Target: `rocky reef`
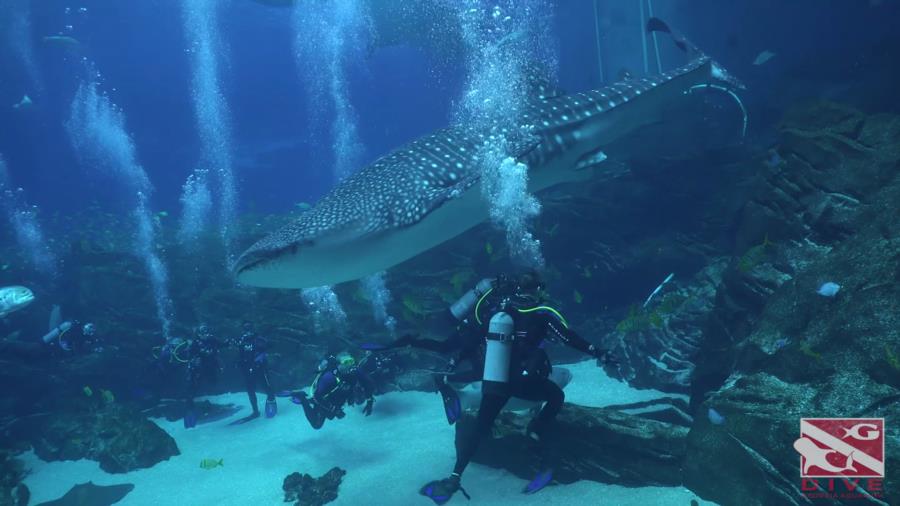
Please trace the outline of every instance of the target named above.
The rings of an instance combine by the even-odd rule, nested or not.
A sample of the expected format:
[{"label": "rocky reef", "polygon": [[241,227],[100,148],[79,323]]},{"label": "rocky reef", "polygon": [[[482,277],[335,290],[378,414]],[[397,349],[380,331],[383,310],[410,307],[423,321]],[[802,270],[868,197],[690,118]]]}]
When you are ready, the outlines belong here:
[{"label": "rocky reef", "polygon": [[284,502],[293,502],[295,506],[320,506],[336,500],[338,496],[338,490],[346,471],[335,466],[322,476],[317,479],[308,474],[293,473],[285,477],[283,484],[284,495]]},{"label": "rocky reef", "polygon": [[[900,434],[893,424],[900,410],[900,116],[865,113],[840,104],[813,101],[788,111],[766,145],[697,150],[677,158],[632,161],[611,180],[542,194],[543,213],[535,224],[535,236],[543,239],[548,289],[572,326],[591,341],[614,349],[618,364],[606,365],[607,373],[637,386],[691,396],[688,404],[673,397],[650,406],[618,406],[601,409],[566,407],[560,416],[562,438],[555,442],[556,480],[565,484],[580,479],[632,484],[685,484],[701,497],[726,505],[796,505],[810,502],[802,491],[795,442],[801,417],[884,417],[887,421],[885,493],[873,504],[900,504]],[[129,235],[107,222],[60,221],[83,236],[70,238],[65,270],[53,284],[34,286],[38,301],[4,321],[0,343],[0,424],[35,427],[28,439],[44,458],[95,458],[115,472],[150,465],[178,452],[173,443],[125,401],[93,410],[60,407],[60,400],[78,396],[83,385],[98,385],[144,409],[159,407],[159,397],[182,398],[185,385],[181,373],[162,375],[153,369],[153,348],[161,344],[147,277],[130,251]],[[236,336],[244,319],[258,322],[258,331],[270,339],[273,380],[279,390],[308,384],[322,355],[356,347],[356,343],[391,340],[393,332],[375,320],[367,294],[354,282],[335,287],[353,326],[321,325],[293,291],[236,288],[221,261],[198,262],[196,256],[175,246],[172,227],[158,217],[171,272],[177,336],[190,336],[194,326],[205,322],[219,338]],[[386,310],[398,319],[397,331],[439,338],[428,323],[481,277],[511,270],[505,245],[487,224],[389,271],[388,284],[394,295]],[[487,442],[476,459],[530,479],[537,470],[531,446],[520,433],[526,419],[509,414],[498,420],[498,438]],[[60,303],[69,316],[94,321],[105,346],[97,352],[73,356],[39,344],[53,303]],[[399,372],[380,388],[434,390],[432,371],[443,363],[428,353],[405,349],[391,355]],[[247,243],[291,217],[245,217],[239,242]],[[202,393],[242,388],[236,369],[226,368],[220,382]],[[25,268],[4,265],[1,277],[10,284],[29,284]],[[555,362],[577,358],[572,350],[550,348]],[[206,258],[226,258],[210,237]],[[675,276],[646,304],[647,294],[671,273]],[[150,395],[130,396],[133,390],[150,390]],[[292,484],[312,483],[298,474]],[[838,287],[819,293],[825,282]]]},{"label": "rocky reef", "polygon": [[45,460],[76,460],[84,458],[98,461],[102,469],[110,473],[124,473],[137,469],[150,467],[180,453],[175,441],[164,431],[134,408],[114,403],[109,403],[93,409],[76,409],[57,412],[38,421],[25,435],[39,457]]},{"label": "rocky reef", "polygon": [[[757,192],[744,209],[738,235],[746,245],[768,233],[767,250],[751,263],[737,259],[723,277],[697,359],[693,401],[701,410],[712,407],[725,416],[724,424],[717,427],[699,419],[690,432],[685,483],[704,497],[726,504],[736,504],[735,497],[742,497],[742,504],[805,504],[793,442],[799,435],[799,417],[886,417],[886,468],[884,504],[900,502],[900,470],[896,459],[900,446],[898,429],[890,424],[900,413],[900,364],[895,357],[900,346],[900,137],[900,118],[886,115],[866,116],[858,111],[830,103],[821,103],[789,112],[781,127],[778,162],[759,177]],[[841,287],[832,297],[817,290],[828,281]]]},{"label": "rocky reef", "polygon": [[[501,415],[495,423],[494,437],[484,441],[474,459],[479,463],[504,468],[527,481],[546,468],[552,468],[554,480],[563,484],[585,479],[629,486],[680,485],[680,471],[686,451],[687,428],[625,413],[616,409],[590,408],[566,405],[559,415],[555,431],[547,436],[543,449],[524,434],[530,416],[508,412]],[[457,437],[468,432],[474,422],[474,416],[466,416],[457,425]]]},{"label": "rocky reef", "polygon": [[16,459],[6,450],[0,450],[0,506],[26,506],[29,502],[30,496],[30,492],[27,486],[22,482],[26,473],[24,465],[20,460]]},{"label": "rocky reef", "polygon": [[[558,434],[541,456],[521,433],[527,421],[522,415],[505,415],[498,423],[497,437],[485,443],[475,460],[507,469],[526,480],[534,476],[542,459],[556,462],[555,480],[564,483],[584,479],[624,484],[684,484],[701,497],[725,505],[882,504],[900,504],[900,431],[890,423],[900,415],[900,160],[900,117],[868,114],[837,104],[817,101],[788,111],[779,127],[777,147],[749,162],[754,171],[736,170],[736,186],[722,188],[733,198],[742,197],[727,226],[699,227],[731,236],[730,244],[708,241],[676,264],[702,259],[704,264],[678,276],[646,308],[637,301],[621,311],[619,322],[595,320],[594,328],[605,329],[621,363],[606,370],[636,385],[691,394],[690,407],[669,409],[665,417],[624,414],[622,407],[601,409],[567,407],[560,413]],[[886,474],[881,491],[857,487],[854,494],[830,494],[819,484],[820,497],[812,500],[803,489],[794,442],[800,437],[800,417],[865,417],[886,419]],[[620,256],[616,270],[641,261],[640,255]],[[655,269],[653,260],[643,262],[647,270]]]}]

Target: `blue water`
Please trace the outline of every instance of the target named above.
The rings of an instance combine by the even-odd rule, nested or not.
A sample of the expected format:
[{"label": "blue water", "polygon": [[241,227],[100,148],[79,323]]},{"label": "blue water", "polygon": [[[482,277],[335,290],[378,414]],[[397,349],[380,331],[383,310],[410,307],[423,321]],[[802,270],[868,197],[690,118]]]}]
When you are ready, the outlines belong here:
[{"label": "blue water", "polygon": [[[76,164],[61,127],[74,91],[84,71],[79,59],[88,57],[102,73],[106,90],[125,112],[142,161],[156,187],[155,206],[175,211],[180,188],[198,157],[199,141],[192,115],[189,62],[178,1],[121,2],[48,0],[31,5],[33,54],[45,84],[29,117],[24,118],[8,107],[0,107],[0,151],[6,156],[17,185],[36,189],[32,198],[42,208],[76,209],[89,199],[108,200]],[[224,54],[222,86],[233,114],[236,168],[243,208],[252,205],[261,210],[277,211],[300,201],[313,201],[330,187],[330,158],[316,147],[330,144],[328,125],[307,123],[303,90],[293,63],[291,9],[270,8],[248,0],[224,2],[220,30]],[[896,18],[897,5],[889,1],[879,8],[868,8],[855,1],[833,2],[825,9],[819,1],[706,2],[656,2],[656,12],[722,61],[753,88],[752,101],[780,100],[778,82],[794,77],[848,83],[880,71],[898,45],[890,20]],[[462,65],[435,66],[429,55],[414,47],[393,47],[376,51],[367,60],[349,68],[348,82],[367,160],[446,123],[451,105],[462,85]],[[591,1],[559,3],[553,29],[559,45],[559,78],[566,89],[581,90],[599,85]],[[614,2],[600,2],[609,24],[603,48],[607,78],[625,68],[641,72],[638,13]],[[35,94],[15,56],[4,46],[1,63],[0,104],[14,104],[24,93]],[[75,53],[40,43],[43,36],[65,33],[68,24],[82,45]],[[778,56],[767,68],[753,69],[749,62],[765,48],[778,48]],[[663,62],[671,63],[676,56],[665,44]]]},{"label": "blue water", "polygon": [[[378,37],[396,27],[366,9],[385,0],[312,0],[297,9],[248,0],[5,0],[0,3],[0,272],[0,286],[24,284],[35,290],[36,302],[0,325],[0,358],[23,367],[3,375],[1,424],[18,423],[64,398],[82,399],[82,386],[108,387],[118,398],[134,394],[134,409],[160,409],[160,397],[184,398],[184,371],[155,370],[160,344],[170,337],[189,337],[202,322],[223,338],[234,338],[242,319],[251,319],[280,341],[273,347],[274,381],[279,390],[308,384],[322,355],[424,329],[433,317],[479,279],[518,266],[544,268],[550,283],[595,344],[619,327],[654,326],[662,311],[639,312],[637,306],[668,272],[679,272],[671,286],[660,286],[659,307],[667,292],[683,289],[699,271],[723,260],[755,264],[779,242],[740,220],[757,165],[780,167],[776,127],[791,107],[822,99],[853,106],[866,114],[900,112],[896,83],[900,80],[900,3],[893,0],[652,0],[643,5],[622,0],[433,0],[440,5],[478,9],[461,28],[454,17],[428,21],[460,38],[440,45],[419,32],[407,32],[388,44]],[[650,3],[654,12],[747,85],[739,94],[748,114],[748,136],[740,137],[739,111],[727,96],[711,99],[679,128],[637,147],[632,169],[638,177],[613,188],[585,185],[577,191],[534,196],[527,192],[526,167],[509,158],[510,145],[493,145],[479,174],[493,227],[472,230],[443,255],[414,257],[410,268],[372,272],[360,282],[279,292],[236,285],[229,269],[249,244],[316,202],[348,176],[396,148],[455,122],[487,130],[501,117],[518,126],[538,63],[566,93],[598,89],[629,76],[641,77],[672,70],[688,61],[667,36],[644,33]],[[42,343],[48,314],[60,303],[65,319],[99,322],[104,345],[74,352]],[[430,388],[434,363],[416,356],[404,363],[412,390]],[[243,377],[232,368],[200,393],[221,395],[244,388]],[[583,374],[569,392],[596,391]],[[604,375],[637,401],[643,393]],[[683,171],[676,176],[654,172],[666,162]],[[602,226],[604,220],[636,224],[630,229]],[[724,426],[741,417],[729,414],[711,422]],[[176,435],[181,423],[160,422],[165,430]],[[399,382],[384,385],[384,391],[407,390]],[[661,396],[668,383],[647,391]],[[173,421],[184,416],[179,403]],[[188,442],[192,459],[200,452]]]}]

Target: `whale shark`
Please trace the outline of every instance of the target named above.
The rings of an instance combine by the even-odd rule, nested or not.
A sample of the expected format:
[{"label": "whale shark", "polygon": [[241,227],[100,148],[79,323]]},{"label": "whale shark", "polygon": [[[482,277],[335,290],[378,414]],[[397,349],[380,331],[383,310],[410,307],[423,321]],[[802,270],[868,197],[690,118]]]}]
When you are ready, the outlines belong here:
[{"label": "whale shark", "polygon": [[[736,89],[743,86],[716,62],[700,52],[685,65],[660,75],[619,82],[601,89],[564,95],[547,86],[536,86],[537,92],[514,122],[500,121],[483,130],[467,125],[453,125],[410,142],[346,178],[306,213],[255,243],[241,255],[233,267],[239,284],[272,288],[306,288],[352,281],[391,267],[431,249],[489,219],[489,207],[479,186],[484,145],[504,141],[509,145],[508,156],[528,167],[528,192],[535,193],[563,184],[582,182],[611,173],[610,163],[603,163],[632,132],[661,121],[670,104],[680,101],[696,86],[714,84]],[[530,135],[521,136],[523,129],[529,129]]]}]

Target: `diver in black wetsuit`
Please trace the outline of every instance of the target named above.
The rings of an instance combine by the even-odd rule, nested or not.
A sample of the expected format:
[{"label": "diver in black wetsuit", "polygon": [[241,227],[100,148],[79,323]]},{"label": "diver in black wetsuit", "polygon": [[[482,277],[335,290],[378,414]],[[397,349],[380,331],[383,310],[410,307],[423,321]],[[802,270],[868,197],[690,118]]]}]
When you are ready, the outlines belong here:
[{"label": "diver in black wetsuit", "polygon": [[173,360],[186,363],[187,371],[186,408],[183,421],[185,428],[193,428],[198,420],[194,405],[194,399],[202,383],[211,384],[217,381],[220,368],[218,356],[222,343],[215,339],[207,325],[202,325],[197,328],[194,339],[185,341],[179,340],[172,340],[163,347],[160,354],[160,360]]},{"label": "diver in black wetsuit", "polygon": [[[457,490],[461,490],[460,478],[475,452],[481,439],[490,433],[494,420],[511,397],[544,402],[544,406],[527,427],[527,435],[538,442],[546,435],[563,404],[564,396],[563,390],[549,379],[551,364],[541,344],[545,340],[556,340],[603,361],[607,360],[608,354],[589,343],[568,327],[567,321],[554,309],[542,304],[542,285],[536,274],[528,273],[513,281],[506,278],[498,278],[479,298],[474,317],[479,326],[487,322],[481,317],[482,307],[490,292],[497,292],[485,314],[489,314],[483,347],[482,386],[483,396],[474,425],[468,433],[460,434],[457,444],[457,462],[450,477],[428,483],[419,491],[439,504],[447,502]],[[530,493],[538,491],[551,480],[550,469],[541,472],[525,489]]]},{"label": "diver in black wetsuit", "polygon": [[256,392],[257,383],[262,384],[267,396],[265,406],[265,413],[267,418],[273,418],[277,413],[277,405],[275,397],[275,392],[268,378],[268,356],[267,351],[268,345],[267,340],[254,331],[252,323],[247,322],[243,323],[243,334],[234,343],[238,350],[238,365],[244,375],[247,393],[252,413],[246,417],[238,420],[238,424],[258,418],[260,414]]},{"label": "diver in black wetsuit", "polygon": [[374,383],[371,378],[372,368],[378,365],[368,354],[358,365],[350,353],[343,353],[324,359],[319,366],[319,372],[310,388],[312,398],[303,390],[291,394],[293,401],[302,405],[306,417],[313,428],[317,430],[323,426],[326,419],[342,418],[346,415],[343,410],[344,405],[357,405],[366,402],[363,411],[367,417],[372,414],[374,403]]}]

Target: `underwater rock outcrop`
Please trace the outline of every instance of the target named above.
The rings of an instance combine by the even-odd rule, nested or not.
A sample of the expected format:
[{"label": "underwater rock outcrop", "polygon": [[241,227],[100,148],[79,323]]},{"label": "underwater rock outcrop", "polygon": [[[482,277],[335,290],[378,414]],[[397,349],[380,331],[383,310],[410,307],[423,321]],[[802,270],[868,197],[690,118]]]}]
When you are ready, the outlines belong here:
[{"label": "underwater rock outcrop", "polygon": [[283,487],[285,495],[284,502],[294,502],[295,506],[320,506],[336,500],[338,496],[338,490],[346,471],[335,466],[322,476],[314,479],[310,474],[293,473],[284,478]]},{"label": "underwater rock outcrop", "polygon": [[44,460],[76,460],[84,458],[98,461],[102,469],[110,473],[123,473],[142,468],[147,468],[180,453],[174,439],[135,409],[115,403],[111,403],[98,408],[56,413],[35,426],[35,430],[27,435],[31,442],[37,455]]},{"label": "underwater rock outcrop", "polygon": [[[699,417],[689,433],[684,484],[704,498],[726,505],[812,504],[802,492],[798,455],[791,445],[798,438],[800,417],[884,417],[887,421],[884,496],[867,504],[900,504],[900,431],[890,422],[900,416],[900,211],[900,117],[884,115],[866,116],[856,110],[825,103],[789,112],[782,126],[778,156],[761,178],[759,193],[747,204],[738,234],[745,244],[758,243],[726,270],[698,359],[692,402],[700,413],[711,407],[724,418],[717,425]],[[861,499],[815,500],[816,504],[857,504]],[[818,290],[826,281],[840,286],[838,292]]]},{"label": "underwater rock outcrop", "polygon": [[[527,437],[524,431],[531,417],[510,412],[502,413],[495,423],[494,438],[483,440],[473,460],[494,467],[503,468],[526,480],[531,480],[544,467],[553,467],[554,480],[561,483],[572,483],[579,480],[588,480],[630,486],[646,486],[650,485],[673,486],[681,484],[681,472],[686,446],[687,428],[621,412],[614,409],[581,407],[567,404],[559,414],[554,430],[547,436],[546,453],[541,457],[534,441]],[[457,424],[457,436],[469,430],[475,418],[467,416]]]},{"label": "underwater rock outcrop", "polygon": [[136,487],[130,483],[107,486],[103,486],[97,485],[92,482],[87,482],[73,486],[63,497],[52,501],[42,502],[36,506],[110,506],[118,503]]},{"label": "underwater rock outcrop", "polygon": [[694,359],[702,339],[703,326],[714,304],[717,287],[727,263],[719,258],[698,273],[682,287],[666,293],[645,307],[638,304],[632,306],[624,319],[619,322],[615,330],[615,337],[618,341],[615,353],[619,363],[604,366],[611,376],[624,378],[632,385],[639,388],[654,388],[669,392],[688,393],[694,369]]},{"label": "underwater rock outcrop", "polygon": [[30,492],[27,486],[22,482],[26,473],[23,462],[15,458],[5,450],[0,450],[0,506],[26,506],[30,498]]}]

